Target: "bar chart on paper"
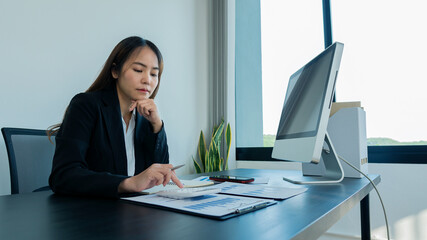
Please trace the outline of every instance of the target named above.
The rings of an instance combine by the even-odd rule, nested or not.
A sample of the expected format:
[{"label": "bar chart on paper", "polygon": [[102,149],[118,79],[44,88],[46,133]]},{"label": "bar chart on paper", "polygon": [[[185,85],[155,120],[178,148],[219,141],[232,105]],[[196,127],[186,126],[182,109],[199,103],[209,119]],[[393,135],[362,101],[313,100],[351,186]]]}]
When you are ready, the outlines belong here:
[{"label": "bar chart on paper", "polygon": [[[184,208],[195,210],[199,210],[199,211],[211,208],[222,207],[234,207],[233,204],[234,203],[238,201],[239,201],[239,199],[226,197],[228,198],[222,198],[220,199],[207,202],[199,203],[191,205],[185,206]],[[205,199],[215,197],[211,195],[209,196],[204,196]]]},{"label": "bar chart on paper", "polygon": [[248,210],[254,210],[274,204],[276,201],[263,199],[246,197],[235,196],[219,194],[209,194],[204,196],[182,199],[175,199],[167,198],[156,195],[146,195],[128,198],[121,198],[129,201],[142,203],[152,205],[188,212],[204,216],[220,217],[232,214],[240,214],[245,212]]}]

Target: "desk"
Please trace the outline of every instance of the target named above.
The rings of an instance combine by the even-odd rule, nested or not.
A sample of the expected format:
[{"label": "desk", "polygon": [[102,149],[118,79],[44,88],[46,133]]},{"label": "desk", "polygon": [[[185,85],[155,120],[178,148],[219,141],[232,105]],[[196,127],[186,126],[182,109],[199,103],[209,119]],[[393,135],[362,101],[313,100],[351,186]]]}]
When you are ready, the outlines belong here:
[{"label": "desk", "polygon": [[[373,188],[366,179],[346,179],[342,183],[329,185],[307,186],[309,189],[304,193],[263,209],[223,221],[209,219],[170,211],[136,205],[120,200],[74,197],[56,195],[49,191],[27,194],[0,196],[0,239],[80,239],[127,239],[131,240],[140,239],[211,239],[215,240],[230,239],[252,239],[256,240],[269,239],[316,239],[326,231],[359,202],[366,197]],[[279,179],[286,174],[299,174],[293,171],[236,169],[222,172],[226,174],[243,176],[268,177],[272,180]],[[377,185],[380,181],[380,175],[369,175]],[[191,179],[197,175],[190,175],[182,178]]]}]

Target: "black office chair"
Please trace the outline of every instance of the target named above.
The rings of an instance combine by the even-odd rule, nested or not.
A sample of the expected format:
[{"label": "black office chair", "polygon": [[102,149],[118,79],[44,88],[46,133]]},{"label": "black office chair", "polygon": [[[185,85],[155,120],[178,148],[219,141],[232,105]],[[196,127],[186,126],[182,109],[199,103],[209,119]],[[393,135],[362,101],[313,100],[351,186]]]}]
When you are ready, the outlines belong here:
[{"label": "black office chair", "polygon": [[[51,171],[53,155],[55,150],[55,144],[51,143],[48,138],[45,130],[13,128],[2,128],[1,130],[4,138],[8,156],[10,169],[11,192],[12,194],[25,193],[45,190],[49,190],[48,183],[48,179]],[[56,139],[52,136],[52,142]]]}]

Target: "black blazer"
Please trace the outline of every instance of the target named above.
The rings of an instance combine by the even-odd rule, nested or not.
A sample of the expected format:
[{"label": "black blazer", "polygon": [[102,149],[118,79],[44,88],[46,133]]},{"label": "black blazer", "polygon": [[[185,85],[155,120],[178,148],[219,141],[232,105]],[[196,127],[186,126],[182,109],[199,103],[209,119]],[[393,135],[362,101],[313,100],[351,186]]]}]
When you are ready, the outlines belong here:
[{"label": "black blazer", "polygon": [[[119,197],[118,186],[127,177],[127,161],[122,123],[122,119],[116,87],[113,86],[105,90],[87,93],[80,93],[72,99],[64,117],[62,124],[55,138],[56,142],[56,148],[53,160],[52,171],[49,180],[49,185],[54,192],[59,193],[77,195],[85,195],[111,197]],[[135,175],[141,172],[154,163],[169,163],[169,158],[166,134],[163,126],[160,132],[154,134],[150,122],[137,113],[134,138],[135,152]]]}]

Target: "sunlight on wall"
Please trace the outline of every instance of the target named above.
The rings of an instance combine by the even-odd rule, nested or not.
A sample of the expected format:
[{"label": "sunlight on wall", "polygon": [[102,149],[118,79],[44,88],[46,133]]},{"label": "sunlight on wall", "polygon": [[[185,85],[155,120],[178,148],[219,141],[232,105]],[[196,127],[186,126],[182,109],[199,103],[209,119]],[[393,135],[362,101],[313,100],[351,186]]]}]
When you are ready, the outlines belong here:
[{"label": "sunlight on wall", "polygon": [[[401,219],[394,224],[395,225],[390,226],[390,231],[392,236],[391,239],[402,240],[414,240],[427,239],[427,208],[418,214],[411,215]],[[373,239],[386,239],[386,229],[385,225],[378,228],[372,230],[373,235]]]},{"label": "sunlight on wall", "polygon": [[424,209],[419,215],[418,213],[417,222],[417,229],[419,233],[419,239],[427,239],[427,209]]},{"label": "sunlight on wall", "polygon": [[[386,235],[387,233],[387,231],[385,225],[378,228],[372,229],[371,230],[372,239],[379,240],[387,239]],[[391,239],[395,239],[396,238],[392,237]],[[393,236],[393,233],[391,233],[392,235]]]},{"label": "sunlight on wall", "polygon": [[408,216],[396,222],[394,226],[394,230],[396,239],[417,239],[416,236],[416,223],[415,225],[416,220],[414,216]]}]

